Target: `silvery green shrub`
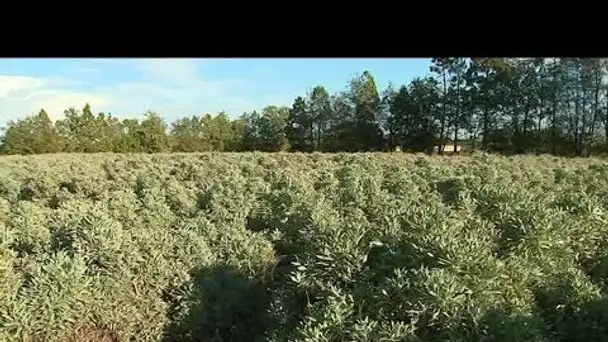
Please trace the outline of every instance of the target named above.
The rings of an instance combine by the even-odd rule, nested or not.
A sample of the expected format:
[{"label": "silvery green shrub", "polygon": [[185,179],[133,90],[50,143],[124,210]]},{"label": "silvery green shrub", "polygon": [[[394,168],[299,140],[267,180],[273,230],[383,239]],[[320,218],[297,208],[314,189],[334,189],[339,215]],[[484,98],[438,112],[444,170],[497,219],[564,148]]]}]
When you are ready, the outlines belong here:
[{"label": "silvery green shrub", "polygon": [[395,153],[328,154],[203,153],[197,154],[116,155],[112,154],[80,155],[7,156],[0,159],[0,341],[194,341],[314,342],[329,341],[594,341],[607,339],[608,233],[608,169],[599,159],[566,159],[543,156],[500,157],[477,153],[469,157],[435,157]]}]

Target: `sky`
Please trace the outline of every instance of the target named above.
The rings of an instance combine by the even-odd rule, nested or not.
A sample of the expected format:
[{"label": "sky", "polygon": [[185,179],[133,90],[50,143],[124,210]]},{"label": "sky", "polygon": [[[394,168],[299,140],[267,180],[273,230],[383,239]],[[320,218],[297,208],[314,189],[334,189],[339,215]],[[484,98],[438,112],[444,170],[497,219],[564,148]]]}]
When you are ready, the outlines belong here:
[{"label": "sky", "polygon": [[349,79],[369,69],[381,91],[391,82],[396,85],[407,84],[415,77],[429,75],[430,59],[396,58],[361,59],[357,58],[341,59],[284,58],[176,59],[0,59],[0,126],[5,126],[9,121],[23,118],[45,109],[53,119],[63,118],[63,111],[71,107],[81,109],[86,103],[90,104],[94,113],[105,112],[121,118],[140,117],[149,110],[157,112],[169,122],[181,117],[226,111],[231,117],[236,117],[247,111],[259,110],[268,105],[291,105],[296,96],[305,96],[315,85],[323,85],[331,93],[345,90]]}]

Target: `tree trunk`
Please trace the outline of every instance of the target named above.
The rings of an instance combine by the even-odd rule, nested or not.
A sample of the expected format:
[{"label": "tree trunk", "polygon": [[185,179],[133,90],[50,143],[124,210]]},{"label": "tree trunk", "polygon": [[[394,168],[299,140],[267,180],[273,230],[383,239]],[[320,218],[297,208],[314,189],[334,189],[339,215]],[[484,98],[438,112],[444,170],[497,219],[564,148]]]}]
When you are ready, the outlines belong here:
[{"label": "tree trunk", "polygon": [[310,148],[310,152],[314,152],[317,148],[317,128],[315,124],[313,124],[315,123],[311,124],[311,135]]},{"label": "tree trunk", "polygon": [[482,148],[483,150],[487,150],[487,143],[489,131],[489,112],[487,104],[486,103],[484,107],[483,122],[483,131],[482,144]]},{"label": "tree trunk", "polygon": [[581,130],[579,134],[579,148],[578,155],[581,156],[585,146],[585,141],[584,141],[587,131],[587,113],[586,108],[587,100],[586,102],[587,94],[587,89],[584,82],[584,75],[581,73],[580,85],[582,94],[582,101],[580,110],[581,116]]},{"label": "tree trunk", "polygon": [[527,152],[529,147],[528,140],[528,130],[529,116],[530,108],[529,101],[526,101],[524,112],[523,127],[522,136],[519,140],[517,151],[517,153],[523,153]]},{"label": "tree trunk", "polygon": [[460,85],[460,70],[458,70],[457,75],[457,91],[456,106],[455,125],[454,140],[454,144],[453,151],[455,154],[458,153],[458,136],[460,114],[460,90],[461,92]]},{"label": "tree trunk", "polygon": [[596,80],[594,96],[594,102],[593,111],[592,124],[590,129],[591,131],[590,132],[592,136],[595,134],[595,129],[596,127],[599,108],[599,97],[601,81],[601,75],[598,79],[596,75]]},{"label": "tree trunk", "polygon": [[554,94],[553,99],[551,117],[551,144],[552,154],[555,155],[556,153],[556,128],[557,106],[557,98],[556,94]]},{"label": "tree trunk", "polygon": [[[604,120],[605,137],[605,141],[608,142],[608,106],[607,104]],[[608,96],[608,89],[607,87],[606,96],[607,98]]]},{"label": "tree trunk", "polygon": [[440,135],[438,150],[438,154],[443,154],[443,151],[445,143],[445,131],[447,111],[447,87],[446,74],[444,69],[442,76],[443,76],[443,95],[444,99],[443,103],[442,114],[441,122]]}]

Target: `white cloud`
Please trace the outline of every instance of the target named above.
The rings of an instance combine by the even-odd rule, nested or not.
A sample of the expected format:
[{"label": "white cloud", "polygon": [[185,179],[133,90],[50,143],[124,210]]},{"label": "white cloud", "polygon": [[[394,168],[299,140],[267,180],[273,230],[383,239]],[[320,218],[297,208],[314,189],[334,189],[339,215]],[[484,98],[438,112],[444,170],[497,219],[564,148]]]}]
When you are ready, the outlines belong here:
[{"label": "white cloud", "polygon": [[199,78],[198,74],[200,66],[196,60],[184,59],[144,59],[140,60],[132,60],[134,66],[139,69],[149,78],[153,81],[157,81],[166,82],[171,85],[178,86],[201,86],[204,82]]},{"label": "white cloud", "polygon": [[42,80],[33,77],[19,76],[0,76],[0,97],[14,97],[18,98],[21,97],[23,92],[27,92],[28,89],[43,87],[44,83]]},{"label": "white cloud", "polygon": [[61,87],[71,83],[67,80],[53,79],[47,79],[28,76],[12,76],[0,75],[0,125],[4,125],[10,121],[19,119],[25,116],[34,114],[44,108],[53,119],[62,116],[64,110],[75,105],[81,106],[88,101],[92,105],[103,106],[111,104],[110,99],[98,94],[91,94],[74,91],[61,90]]},{"label": "white cloud", "polygon": [[244,112],[262,107],[264,103],[254,101],[242,95],[252,84],[244,79],[226,79],[212,80],[201,77],[200,67],[206,63],[212,63],[212,60],[176,59],[115,59],[101,60],[88,60],[89,65],[80,67],[78,71],[89,74],[102,75],[114,67],[128,68],[139,73],[141,77],[132,81],[115,84],[99,88],[85,88],[81,82],[67,78],[46,78],[21,75],[14,76],[0,75],[0,127],[11,121],[36,113],[43,107],[53,119],[62,118],[64,110],[70,107],[82,108],[86,102],[90,103],[94,111],[110,112],[121,117],[138,117],[148,110],[154,110],[170,121],[178,117],[207,113],[215,113],[223,109],[233,116],[237,116]]}]

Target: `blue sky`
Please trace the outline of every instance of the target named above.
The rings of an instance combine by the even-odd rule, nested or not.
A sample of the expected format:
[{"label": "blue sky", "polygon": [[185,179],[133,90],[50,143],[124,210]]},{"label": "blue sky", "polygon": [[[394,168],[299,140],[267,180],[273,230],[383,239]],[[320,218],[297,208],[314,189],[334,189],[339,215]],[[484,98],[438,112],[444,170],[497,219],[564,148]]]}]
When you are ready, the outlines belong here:
[{"label": "blue sky", "polygon": [[231,59],[0,59],[0,125],[36,112],[43,108],[54,118],[60,118],[68,107],[82,108],[89,101],[94,112],[105,111],[120,117],[139,117],[148,110],[156,111],[170,122],[176,118],[195,114],[214,113],[223,110],[234,116],[272,104],[289,106],[297,95],[304,95],[316,85],[323,85],[331,92],[345,90],[349,79],[365,70],[369,70],[375,78],[380,90],[385,89],[389,82],[399,85],[408,83],[412,78],[429,74],[430,59],[281,59],[235,58]]}]

